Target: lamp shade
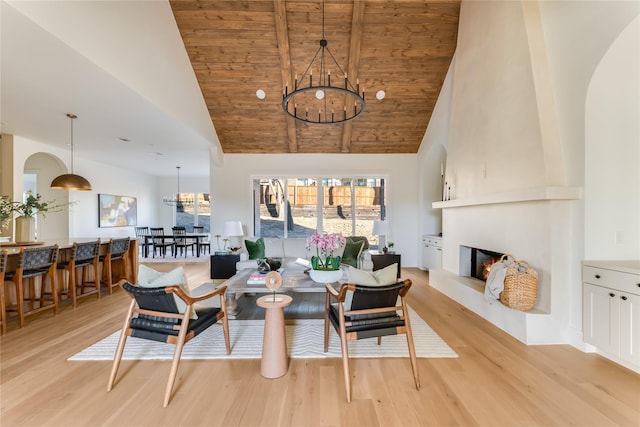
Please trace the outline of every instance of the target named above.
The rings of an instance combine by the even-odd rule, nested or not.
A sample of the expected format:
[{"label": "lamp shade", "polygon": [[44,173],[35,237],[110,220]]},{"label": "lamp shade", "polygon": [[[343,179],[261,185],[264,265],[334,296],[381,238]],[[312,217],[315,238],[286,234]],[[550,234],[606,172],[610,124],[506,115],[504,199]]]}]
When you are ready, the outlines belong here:
[{"label": "lamp shade", "polygon": [[379,221],[374,221],[373,226],[372,234],[375,235],[381,235],[385,236],[391,234],[391,230],[390,225],[385,219],[385,221],[377,220]]},{"label": "lamp shade", "polygon": [[81,176],[74,174],[64,174],[55,178],[51,183],[50,187],[54,189],[67,190],[88,191],[92,190],[91,185],[88,180]]},{"label": "lamp shade", "polygon": [[225,236],[232,237],[243,236],[244,234],[241,221],[229,221],[224,223],[223,234]]}]

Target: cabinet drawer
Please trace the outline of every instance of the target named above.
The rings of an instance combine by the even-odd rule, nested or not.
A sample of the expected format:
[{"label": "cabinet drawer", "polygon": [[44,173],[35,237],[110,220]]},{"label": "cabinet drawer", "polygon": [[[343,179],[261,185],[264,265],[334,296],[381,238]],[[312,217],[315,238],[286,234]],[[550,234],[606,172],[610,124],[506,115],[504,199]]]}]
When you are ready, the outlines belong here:
[{"label": "cabinet drawer", "polygon": [[428,245],[441,247],[441,239],[439,238],[434,238],[424,237],[423,240],[423,245]]},{"label": "cabinet drawer", "polygon": [[633,294],[640,295],[640,276],[635,274],[610,270],[596,267],[587,266],[583,266],[583,280],[584,282],[615,289]]}]

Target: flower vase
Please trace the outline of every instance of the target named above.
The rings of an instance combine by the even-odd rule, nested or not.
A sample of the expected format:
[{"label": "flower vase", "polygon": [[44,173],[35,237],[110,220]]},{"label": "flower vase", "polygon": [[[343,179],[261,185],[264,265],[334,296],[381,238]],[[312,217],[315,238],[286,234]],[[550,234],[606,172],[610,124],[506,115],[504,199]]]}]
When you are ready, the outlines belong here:
[{"label": "flower vase", "polygon": [[310,270],[309,274],[312,280],[317,283],[332,283],[337,282],[342,279],[343,274],[342,270],[338,269],[339,270]]},{"label": "flower vase", "polygon": [[15,219],[15,242],[20,243],[35,242],[36,229],[35,218],[33,217],[28,217],[20,216]]}]

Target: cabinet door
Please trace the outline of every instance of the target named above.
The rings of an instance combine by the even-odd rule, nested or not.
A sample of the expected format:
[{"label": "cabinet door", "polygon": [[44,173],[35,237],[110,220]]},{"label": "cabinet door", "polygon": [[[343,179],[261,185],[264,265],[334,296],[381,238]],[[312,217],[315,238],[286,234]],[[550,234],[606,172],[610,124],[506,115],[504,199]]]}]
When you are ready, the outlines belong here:
[{"label": "cabinet door", "polygon": [[584,341],[593,345],[603,352],[612,355],[619,355],[619,292],[611,289],[584,283],[583,290],[583,319]]},{"label": "cabinet door", "polygon": [[621,293],[619,302],[620,306],[620,358],[625,361],[640,367],[640,296],[626,293]]}]

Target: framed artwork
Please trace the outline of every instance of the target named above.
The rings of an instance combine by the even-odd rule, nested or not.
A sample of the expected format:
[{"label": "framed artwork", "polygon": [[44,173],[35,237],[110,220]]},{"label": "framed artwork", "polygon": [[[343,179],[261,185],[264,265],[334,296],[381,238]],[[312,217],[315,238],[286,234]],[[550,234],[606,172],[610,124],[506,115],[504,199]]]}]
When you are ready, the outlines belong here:
[{"label": "framed artwork", "polygon": [[137,201],[136,197],[124,196],[105,194],[98,194],[98,201],[99,227],[114,227],[137,226]]}]

